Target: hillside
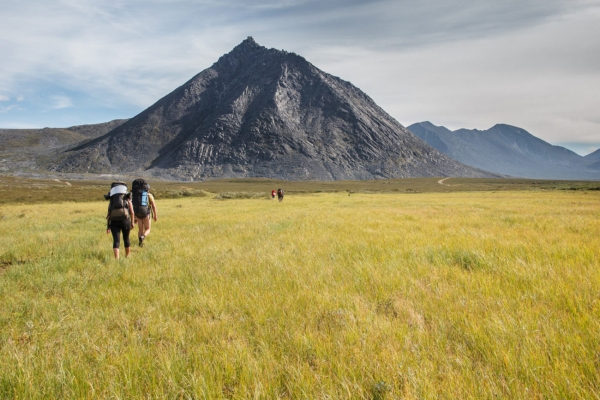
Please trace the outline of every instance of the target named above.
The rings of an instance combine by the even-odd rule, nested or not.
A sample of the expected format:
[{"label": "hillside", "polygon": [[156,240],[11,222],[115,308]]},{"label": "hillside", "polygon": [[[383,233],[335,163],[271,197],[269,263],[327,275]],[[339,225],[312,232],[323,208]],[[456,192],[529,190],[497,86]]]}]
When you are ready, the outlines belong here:
[{"label": "hillside", "polygon": [[43,168],[44,161],[52,157],[58,151],[63,150],[72,145],[79,145],[103,135],[112,130],[127,120],[120,119],[104,123],[75,126],[67,128],[20,129],[0,129],[0,171],[31,169]]},{"label": "hillside", "polygon": [[600,167],[600,149],[597,150],[583,157],[584,161],[590,168],[599,169]]},{"label": "hillside", "polygon": [[532,135],[528,132],[520,128],[504,124],[498,124],[486,131],[462,129],[452,131],[442,126],[437,126],[429,122],[422,122],[408,126],[409,130],[435,148],[454,159],[467,165],[501,174],[517,177],[540,179],[588,179],[596,180],[600,179],[600,171],[586,163],[583,157],[563,147],[552,145]]}]

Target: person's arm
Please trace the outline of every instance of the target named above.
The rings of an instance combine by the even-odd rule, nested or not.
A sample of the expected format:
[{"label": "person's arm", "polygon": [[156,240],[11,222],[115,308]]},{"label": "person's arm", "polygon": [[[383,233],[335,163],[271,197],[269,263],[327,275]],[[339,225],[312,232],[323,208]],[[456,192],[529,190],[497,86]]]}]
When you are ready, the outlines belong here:
[{"label": "person's arm", "polygon": [[150,205],[152,210],[153,218],[154,221],[157,221],[157,211],[153,195],[149,194]]},{"label": "person's arm", "polygon": [[128,206],[130,215],[131,225],[131,229],[133,229],[135,224],[135,218],[133,209],[131,201],[128,201]]}]

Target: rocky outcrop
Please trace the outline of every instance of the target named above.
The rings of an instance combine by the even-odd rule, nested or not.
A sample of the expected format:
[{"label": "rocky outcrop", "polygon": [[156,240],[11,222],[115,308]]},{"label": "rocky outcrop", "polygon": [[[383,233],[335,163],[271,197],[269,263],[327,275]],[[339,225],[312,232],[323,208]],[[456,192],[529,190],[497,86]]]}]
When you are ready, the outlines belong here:
[{"label": "rocky outcrop", "polygon": [[199,180],[224,177],[262,177],[297,180],[305,179],[326,180],[434,176],[483,177],[491,174],[458,163],[428,145],[408,131],[378,106],[368,96],[348,82],[323,72],[297,54],[261,47],[252,38],[248,38],[212,65],[141,113],[105,135],[67,152],[53,168],[62,172],[141,173],[167,178]]}]

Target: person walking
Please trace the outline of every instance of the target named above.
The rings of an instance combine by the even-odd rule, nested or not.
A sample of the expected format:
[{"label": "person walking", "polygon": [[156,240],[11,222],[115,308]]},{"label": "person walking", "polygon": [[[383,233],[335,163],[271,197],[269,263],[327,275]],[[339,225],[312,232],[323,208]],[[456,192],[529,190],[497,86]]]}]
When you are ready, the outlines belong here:
[{"label": "person walking", "polygon": [[156,222],[158,218],[154,196],[149,192],[150,186],[145,180],[140,178],[133,181],[132,186],[132,199],[135,216],[138,226],[138,243],[140,247],[144,247],[144,241],[151,231],[151,218]]},{"label": "person walking", "polygon": [[283,202],[282,201],[284,197],[284,193],[283,189],[279,188],[277,191],[277,195],[279,202]]},{"label": "person walking", "polygon": [[134,229],[133,208],[130,199],[130,195],[125,184],[121,182],[113,183],[113,186],[108,196],[110,201],[106,218],[107,220],[107,234],[112,233],[113,239],[113,252],[116,259],[120,259],[120,237],[122,233],[126,256],[127,258],[130,254],[130,241],[129,237],[131,229]]},{"label": "person walking", "polygon": [[271,192],[272,199],[275,199],[276,195],[276,190],[273,189]]}]

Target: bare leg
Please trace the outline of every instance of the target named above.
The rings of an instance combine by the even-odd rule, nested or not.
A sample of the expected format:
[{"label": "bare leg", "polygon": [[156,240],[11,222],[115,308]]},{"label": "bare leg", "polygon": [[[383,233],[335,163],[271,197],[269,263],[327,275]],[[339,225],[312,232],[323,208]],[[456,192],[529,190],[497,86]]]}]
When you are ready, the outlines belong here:
[{"label": "bare leg", "polygon": [[144,220],[144,228],[145,226],[144,236],[148,236],[150,232],[151,228],[151,219],[149,214]]},{"label": "bare leg", "polygon": [[113,248],[114,255],[116,259],[119,259],[119,249],[117,248]]},{"label": "bare leg", "polygon": [[138,237],[147,236],[150,232],[151,224],[150,220],[150,216],[149,215],[142,219],[138,218],[137,217],[138,227]]},{"label": "bare leg", "polygon": [[[126,257],[129,257],[130,253],[130,247],[126,247],[125,249],[126,255]],[[118,252],[118,249],[117,250]]]},{"label": "bare leg", "polygon": [[138,234],[139,246],[141,247],[143,246],[145,237],[150,233],[150,215],[149,215],[144,218],[137,218],[138,224]]},{"label": "bare leg", "polygon": [[140,237],[144,235],[145,228],[144,227],[144,219],[141,219],[136,217],[136,219],[138,226],[138,237]]}]

